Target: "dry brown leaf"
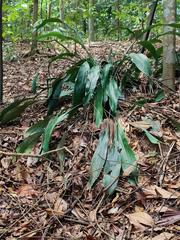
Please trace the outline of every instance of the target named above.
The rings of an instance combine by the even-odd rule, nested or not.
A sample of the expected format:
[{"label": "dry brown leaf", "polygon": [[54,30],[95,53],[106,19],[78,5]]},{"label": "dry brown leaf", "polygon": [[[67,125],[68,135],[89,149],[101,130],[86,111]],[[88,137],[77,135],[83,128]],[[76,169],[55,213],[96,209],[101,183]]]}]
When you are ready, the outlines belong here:
[{"label": "dry brown leaf", "polygon": [[164,232],[152,238],[148,238],[148,240],[170,240],[173,236],[174,238],[174,234],[166,232]]},{"label": "dry brown leaf", "polygon": [[134,122],[130,122],[129,124],[134,127],[137,128],[142,129],[142,128],[147,130],[148,129],[152,126],[151,125],[145,121],[138,121]]},{"label": "dry brown leaf", "polygon": [[176,198],[180,197],[180,193],[173,191],[175,192],[172,192],[165,190],[164,189],[159,187],[155,185],[153,185],[146,188],[143,188],[143,191],[147,198],[158,198],[160,197],[164,199],[178,199]]},{"label": "dry brown leaf", "polygon": [[89,220],[92,222],[96,222],[97,220],[97,215],[96,217],[97,213],[97,209],[93,209],[95,210],[90,211],[89,216]]},{"label": "dry brown leaf", "polygon": [[68,204],[64,199],[60,198],[58,198],[55,203],[54,206],[54,211],[52,212],[56,213],[54,214],[60,216],[64,215],[68,208]]},{"label": "dry brown leaf", "polygon": [[126,215],[130,222],[132,224],[137,228],[143,231],[148,227],[152,227],[154,225],[154,221],[150,215],[144,212],[135,212],[137,213],[129,214]]},{"label": "dry brown leaf", "polygon": [[38,194],[38,191],[34,190],[32,186],[28,184],[27,184],[20,186],[18,190],[17,189],[17,194],[21,197],[31,197],[38,196],[39,192]]}]

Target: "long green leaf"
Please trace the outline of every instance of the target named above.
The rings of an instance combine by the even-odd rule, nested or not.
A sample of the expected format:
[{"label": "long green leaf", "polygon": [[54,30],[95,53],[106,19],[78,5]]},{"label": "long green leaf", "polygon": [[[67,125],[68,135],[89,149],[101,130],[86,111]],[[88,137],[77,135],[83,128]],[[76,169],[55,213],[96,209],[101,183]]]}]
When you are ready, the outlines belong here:
[{"label": "long green leaf", "polygon": [[152,43],[150,42],[152,41],[139,41],[141,42],[137,42],[140,44],[150,52],[153,57],[154,57],[156,61],[158,60],[160,56],[156,50],[156,49]]},{"label": "long green leaf", "polygon": [[121,169],[121,153],[118,148],[119,147],[119,143],[118,145],[116,141],[114,138],[113,144],[108,150],[107,158],[106,163],[104,169],[103,185],[107,188],[109,194],[112,194],[115,190],[117,186],[118,181]]},{"label": "long green leaf", "polygon": [[117,105],[120,94],[120,92],[117,85],[116,81],[113,79],[112,78],[109,82],[107,89],[107,93],[109,97],[109,101],[110,107],[112,111],[112,113],[116,114],[114,113],[116,113]]},{"label": "long green leaf", "polygon": [[98,80],[100,76],[100,67],[101,66],[98,65],[94,66],[90,69],[88,74],[87,77],[86,87],[84,88],[86,88],[85,93],[85,98],[84,102],[86,103],[90,103],[89,102],[93,96],[94,94],[95,89],[97,85]]},{"label": "long green leaf", "polygon": [[136,157],[133,151],[129,145],[123,129],[120,125],[121,124],[117,123],[116,128],[117,142],[119,142],[120,152],[121,150],[122,164],[122,168],[124,172],[128,167],[136,168]]},{"label": "long green leaf", "polygon": [[136,66],[139,70],[148,76],[151,76],[152,72],[151,70],[151,66],[149,60],[144,54],[138,53],[130,53],[129,55],[131,59],[131,60]]},{"label": "long green leaf", "polygon": [[0,114],[0,124],[2,125],[10,122],[11,121],[15,120],[18,117],[25,111],[25,109],[33,103],[35,102],[35,100],[29,99],[22,99],[24,100],[19,100],[14,102],[4,109],[2,111]]},{"label": "long green leaf", "polygon": [[90,188],[91,187],[92,187],[95,182],[98,178],[102,170],[106,160],[106,158],[108,147],[108,142],[109,138],[108,133],[108,129],[105,129],[100,135],[99,142],[97,146],[96,150],[94,154],[91,162],[90,177],[88,184]]},{"label": "long green leaf", "polygon": [[47,152],[49,149],[49,145],[52,133],[57,124],[58,124],[68,118],[69,114],[75,109],[71,109],[67,111],[68,112],[62,113],[60,111],[60,113],[53,117],[52,117],[48,123],[47,127],[45,128],[43,144],[42,145],[43,152]]},{"label": "long green leaf", "polygon": [[49,118],[45,118],[44,120],[41,120],[37,122],[37,123],[33,125],[24,133],[24,137],[26,138],[37,133],[39,133],[43,134],[44,130],[47,125],[49,121]]},{"label": "long green leaf", "polygon": [[24,140],[21,144],[20,143],[16,150],[17,153],[31,153],[32,151],[32,150],[39,140],[40,136],[41,136],[41,132],[36,132],[38,133],[35,133],[31,135],[30,135],[26,138]]},{"label": "long green leaf", "polygon": [[109,81],[110,73],[110,72],[112,68],[112,64],[108,63],[109,64],[106,64],[102,70],[101,83],[102,86],[104,90],[105,90],[105,89],[107,86]]},{"label": "long green leaf", "polygon": [[96,125],[98,128],[101,123],[103,119],[103,90],[101,86],[100,86],[97,91],[94,102],[94,112]]},{"label": "long green leaf", "polygon": [[90,69],[90,67],[87,61],[83,63],[79,69],[76,79],[75,85],[74,88],[73,102],[73,106],[76,106],[80,104],[83,104],[83,99],[85,95],[85,90],[87,78],[88,73]]}]

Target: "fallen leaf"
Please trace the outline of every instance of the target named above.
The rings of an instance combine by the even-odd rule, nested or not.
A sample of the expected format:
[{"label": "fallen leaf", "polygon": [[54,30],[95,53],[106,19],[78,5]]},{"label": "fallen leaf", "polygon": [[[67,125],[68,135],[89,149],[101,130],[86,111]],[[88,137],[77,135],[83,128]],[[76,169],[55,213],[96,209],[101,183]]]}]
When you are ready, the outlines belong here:
[{"label": "fallen leaf", "polygon": [[132,224],[137,228],[143,231],[148,227],[152,227],[154,225],[154,221],[150,215],[144,212],[138,212],[131,214],[127,214],[126,216],[129,220],[131,224]]},{"label": "fallen leaf", "polygon": [[54,206],[53,214],[54,212],[54,214],[59,216],[60,214],[60,216],[64,215],[68,208],[68,204],[64,199],[60,198],[58,198],[55,203]]},{"label": "fallen leaf", "polygon": [[180,193],[174,191],[172,192],[165,190],[164,189],[159,187],[155,185],[153,185],[146,188],[143,188],[143,193],[145,194],[147,198],[158,198],[160,197],[164,199],[178,199],[176,198],[180,197]]},{"label": "fallen leaf", "polygon": [[26,184],[21,186],[20,186],[18,190],[17,189],[17,194],[21,197],[31,197],[38,196],[38,192],[35,190],[34,190],[32,186],[28,184]]},{"label": "fallen leaf", "polygon": [[169,240],[175,235],[167,232],[164,232],[152,238],[148,238],[148,240]]}]

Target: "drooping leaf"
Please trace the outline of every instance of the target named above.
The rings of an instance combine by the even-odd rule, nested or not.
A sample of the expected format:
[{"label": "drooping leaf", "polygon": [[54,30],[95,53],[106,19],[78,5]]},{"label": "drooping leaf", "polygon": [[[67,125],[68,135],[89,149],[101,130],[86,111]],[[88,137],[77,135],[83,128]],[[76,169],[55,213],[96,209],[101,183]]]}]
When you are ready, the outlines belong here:
[{"label": "drooping leaf", "polygon": [[158,60],[160,56],[156,50],[156,49],[152,43],[150,42],[152,41],[140,41],[139,44],[140,44],[149,51],[154,58],[156,59],[154,60]]},{"label": "drooping leaf", "polygon": [[91,161],[90,178],[88,183],[89,187],[92,187],[95,182],[98,178],[102,170],[106,160],[106,158],[108,147],[108,142],[109,138],[108,133],[108,129],[105,129],[100,135],[99,142],[97,146],[96,150]]},{"label": "drooping leaf", "polygon": [[85,96],[85,103],[89,103],[89,102],[94,94],[95,89],[99,78],[100,76],[100,67],[101,66],[98,65],[94,66],[90,69],[88,74],[87,77],[86,87]]},{"label": "drooping leaf", "polygon": [[106,162],[104,167],[104,171],[103,184],[107,190],[109,194],[112,194],[115,190],[117,186],[118,180],[120,175],[121,167],[121,153],[118,149],[118,145],[115,139],[114,138],[113,144],[112,146],[108,148],[108,152]]},{"label": "drooping leaf", "polygon": [[7,107],[0,112],[0,123],[1,125],[9,123],[9,122],[14,120],[22,114],[26,108],[35,102],[35,100],[31,99],[22,99],[24,100],[19,100],[12,103]]},{"label": "drooping leaf", "polygon": [[109,101],[110,107],[113,113],[115,114],[116,112],[118,100],[120,95],[120,90],[119,92],[118,86],[115,80],[113,79],[112,78],[109,82],[107,89],[107,93],[109,97]]},{"label": "drooping leaf", "polygon": [[58,124],[68,118],[69,114],[73,111],[75,110],[73,109],[71,109],[69,110],[64,113],[61,112],[55,116],[50,119],[46,128],[45,129],[43,142],[42,146],[43,152],[47,152],[49,149],[49,144],[51,137],[53,131],[57,124]]},{"label": "drooping leaf", "polygon": [[105,188],[106,188],[109,195],[111,195],[116,190],[117,186],[120,173],[121,169],[121,163],[117,163],[115,167],[113,168],[112,169],[111,173],[109,174],[105,174],[103,180],[103,184]]},{"label": "drooping leaf", "polygon": [[51,58],[50,63],[51,63],[58,60],[60,60],[67,59],[72,60],[70,59],[76,56],[75,54],[70,52],[65,52],[67,53],[62,53],[56,56]]},{"label": "drooping leaf", "polygon": [[158,144],[159,142],[160,141],[149,132],[146,130],[144,130],[145,133],[147,137],[152,144]]},{"label": "drooping leaf", "polygon": [[138,53],[130,53],[129,55],[131,59],[131,60],[136,66],[139,70],[148,76],[151,76],[152,72],[151,67],[149,60],[144,54]]},{"label": "drooping leaf", "polygon": [[72,41],[79,44],[82,48],[86,50],[86,48],[80,39],[79,39],[75,37],[69,36],[64,33],[62,33],[58,31],[52,31],[39,35],[37,39],[39,40],[43,40],[51,37],[54,38],[56,38],[62,42],[67,41]]},{"label": "drooping leaf", "polygon": [[38,133],[35,133],[31,135],[30,135],[26,138],[24,140],[21,144],[20,143],[16,150],[17,153],[31,153],[32,151],[32,150],[39,140],[40,137],[42,133],[40,132],[36,132]]},{"label": "drooping leaf", "polygon": [[58,78],[53,84],[52,89],[52,91],[48,99],[48,113],[46,114],[51,115],[53,113],[54,109],[58,106],[59,102],[59,97],[61,93],[62,85],[64,81],[64,78],[60,79],[62,78]]},{"label": "drooping leaf", "polygon": [[154,102],[159,102],[165,98],[165,94],[163,90],[159,90],[157,94],[156,95],[154,100],[156,101]]},{"label": "drooping leaf", "polygon": [[44,120],[41,120],[36,123],[29,128],[24,134],[25,139],[26,138],[37,133],[39,133],[43,134],[44,130],[47,125],[49,121],[49,118],[45,118]]},{"label": "drooping leaf", "polygon": [[85,95],[85,89],[87,78],[88,73],[90,69],[90,67],[87,61],[85,61],[80,67],[77,75],[75,84],[74,89],[73,102],[73,106],[76,106],[80,104],[83,104],[83,101],[82,101]]},{"label": "drooping leaf", "polygon": [[130,167],[134,168],[135,171],[136,167],[136,157],[132,149],[128,143],[128,141],[126,137],[123,128],[119,125],[121,124],[117,123],[116,128],[117,141],[119,142],[120,152],[121,150],[122,167],[123,171],[124,171]]},{"label": "drooping leaf", "polygon": [[98,128],[101,123],[103,119],[103,90],[101,86],[100,86],[97,91],[94,102],[94,112],[96,125]]},{"label": "drooping leaf", "polygon": [[107,86],[109,81],[110,73],[110,72],[112,68],[112,64],[109,63],[105,65],[102,70],[101,83],[101,84],[104,90]]}]

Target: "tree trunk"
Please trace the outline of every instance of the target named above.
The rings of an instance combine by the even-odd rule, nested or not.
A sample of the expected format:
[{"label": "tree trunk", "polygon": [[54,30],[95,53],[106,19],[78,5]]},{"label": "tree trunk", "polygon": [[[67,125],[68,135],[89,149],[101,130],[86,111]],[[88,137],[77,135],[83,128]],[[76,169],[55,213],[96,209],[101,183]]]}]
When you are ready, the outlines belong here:
[{"label": "tree trunk", "polygon": [[[33,0],[33,25],[37,22],[38,18],[38,0]],[[33,31],[32,38],[31,52],[34,52],[37,48],[37,31]]]},{"label": "tree trunk", "polygon": [[65,17],[64,4],[64,0],[60,0],[59,2],[60,14],[60,19],[64,22]]},{"label": "tree trunk", "polygon": [[94,5],[94,1],[93,0],[89,0],[89,43],[95,40],[94,25],[94,18],[92,13],[92,9]]},{"label": "tree trunk", "polygon": [[[164,33],[170,32],[171,31],[172,33],[164,35],[163,42],[163,82],[164,84],[167,88],[167,90],[174,89],[175,87],[175,33],[173,28],[168,26],[164,26]],[[164,24],[168,24],[175,23],[176,21],[176,0],[164,0],[163,3],[163,10]]]},{"label": "tree trunk", "polygon": [[3,43],[2,36],[2,4],[3,0],[0,0],[0,103],[4,102],[3,101],[3,56],[2,41]]},{"label": "tree trunk", "polygon": [[[154,17],[158,3],[159,0],[156,0],[151,4],[150,9],[150,13],[148,17],[147,26],[147,28],[151,27],[152,23],[153,23]],[[151,29],[149,29],[143,36],[143,41],[147,41],[148,40]],[[142,53],[144,53],[145,49],[146,48],[142,47],[141,52]]]},{"label": "tree trunk", "polygon": [[[117,35],[118,42],[120,38],[120,23],[119,16],[116,20]],[[119,12],[120,10],[120,1],[118,0],[116,0],[115,5],[115,11]]]},{"label": "tree trunk", "polygon": [[51,17],[52,3],[51,0],[49,0],[48,9],[48,18],[52,18]]}]

